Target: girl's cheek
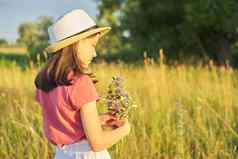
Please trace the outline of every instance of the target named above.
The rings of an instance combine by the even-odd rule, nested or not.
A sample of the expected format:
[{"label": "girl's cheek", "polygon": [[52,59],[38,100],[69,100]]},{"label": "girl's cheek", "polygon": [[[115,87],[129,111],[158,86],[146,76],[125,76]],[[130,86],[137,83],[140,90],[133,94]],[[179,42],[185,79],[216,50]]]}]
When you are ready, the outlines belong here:
[{"label": "girl's cheek", "polygon": [[78,57],[80,62],[83,66],[87,66],[91,61],[93,57],[94,51],[95,51],[94,47],[92,47],[89,45],[82,45],[85,47],[81,47],[77,48],[81,51],[79,51],[79,55]]},{"label": "girl's cheek", "polygon": [[80,61],[85,64],[89,64],[91,61],[92,57],[90,52],[86,52],[88,53],[85,53],[81,56]]},{"label": "girl's cheek", "polygon": [[81,60],[83,63],[87,63],[89,59],[88,58],[86,55],[82,57]]},{"label": "girl's cheek", "polygon": [[91,48],[88,53],[87,55],[87,59],[91,60],[93,57],[94,53],[94,49],[92,48]]}]

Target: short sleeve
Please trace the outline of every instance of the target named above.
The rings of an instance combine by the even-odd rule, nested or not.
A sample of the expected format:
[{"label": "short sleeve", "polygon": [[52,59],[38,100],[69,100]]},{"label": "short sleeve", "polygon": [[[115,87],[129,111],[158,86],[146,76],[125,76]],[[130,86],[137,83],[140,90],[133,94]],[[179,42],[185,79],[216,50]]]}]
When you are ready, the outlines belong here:
[{"label": "short sleeve", "polygon": [[94,101],[98,101],[100,98],[93,83],[91,79],[88,75],[83,75],[73,84],[69,91],[69,99],[71,103],[74,110],[78,110],[84,105],[90,102]]}]

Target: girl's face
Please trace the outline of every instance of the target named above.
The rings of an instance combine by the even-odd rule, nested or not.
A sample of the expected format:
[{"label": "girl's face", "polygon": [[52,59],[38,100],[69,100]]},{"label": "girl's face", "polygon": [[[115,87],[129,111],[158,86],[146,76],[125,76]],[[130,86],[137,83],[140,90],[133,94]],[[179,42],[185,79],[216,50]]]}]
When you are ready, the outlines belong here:
[{"label": "girl's face", "polygon": [[99,34],[98,34],[91,36],[85,39],[80,40],[76,45],[77,56],[80,63],[80,66],[84,68],[88,68],[89,65],[94,57],[96,57],[96,52],[95,48],[98,40],[99,40]]}]

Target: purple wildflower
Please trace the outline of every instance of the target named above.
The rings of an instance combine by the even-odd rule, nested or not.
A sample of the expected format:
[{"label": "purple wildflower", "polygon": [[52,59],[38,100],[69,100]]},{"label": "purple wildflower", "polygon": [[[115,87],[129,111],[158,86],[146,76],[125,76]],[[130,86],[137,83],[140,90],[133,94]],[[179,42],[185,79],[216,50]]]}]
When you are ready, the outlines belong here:
[{"label": "purple wildflower", "polygon": [[134,102],[133,102],[132,98],[129,97],[128,93],[124,90],[123,85],[124,78],[123,78],[119,76],[114,76],[113,78],[112,76],[112,80],[108,87],[108,90],[106,98],[106,102],[108,111],[112,114],[118,117],[120,118],[118,119],[123,119],[128,118],[128,114],[130,109],[135,106]]}]

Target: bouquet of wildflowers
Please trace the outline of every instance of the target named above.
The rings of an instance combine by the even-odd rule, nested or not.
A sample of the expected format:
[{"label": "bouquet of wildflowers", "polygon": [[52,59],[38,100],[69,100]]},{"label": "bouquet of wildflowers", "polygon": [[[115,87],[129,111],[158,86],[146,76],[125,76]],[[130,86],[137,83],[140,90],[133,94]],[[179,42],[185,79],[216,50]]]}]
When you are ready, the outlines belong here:
[{"label": "bouquet of wildflowers", "polygon": [[113,75],[112,80],[108,87],[108,91],[106,96],[105,99],[108,112],[114,116],[116,116],[118,119],[124,121],[122,120],[128,119],[129,115],[129,113],[133,108],[137,107],[132,97],[130,97],[123,87],[123,78],[118,76],[114,76]]}]

